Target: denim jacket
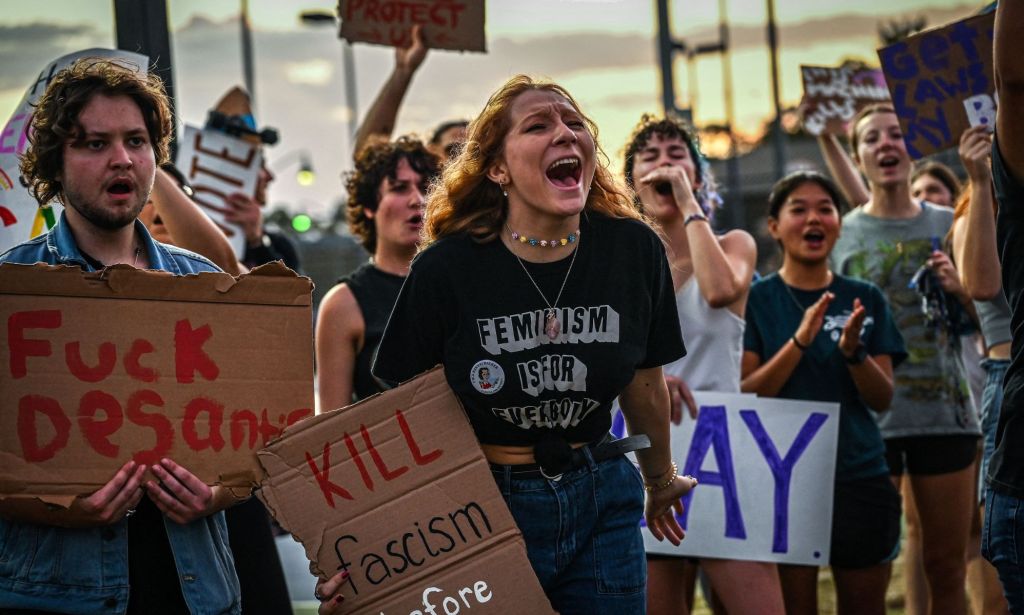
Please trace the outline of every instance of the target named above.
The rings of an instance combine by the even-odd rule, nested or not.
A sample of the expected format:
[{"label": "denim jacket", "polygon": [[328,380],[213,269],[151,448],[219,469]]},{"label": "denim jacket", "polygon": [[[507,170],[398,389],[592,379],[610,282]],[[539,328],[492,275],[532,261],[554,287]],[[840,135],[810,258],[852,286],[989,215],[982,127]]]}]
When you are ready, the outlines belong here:
[{"label": "denim jacket", "polygon": [[[124,521],[104,527],[73,529],[0,520],[0,610],[18,608],[81,614],[126,612],[129,594],[127,529]],[[240,592],[223,511],[185,525],[178,524],[164,517],[164,522],[185,601],[193,615],[240,613]],[[0,256],[0,262],[28,264],[38,263],[77,265],[87,270],[91,268],[77,247],[63,214],[57,224],[46,234],[14,247]],[[219,270],[214,264],[197,254],[154,241],[142,223],[136,220],[135,229],[147,253],[151,269],[169,271],[179,275]]]}]

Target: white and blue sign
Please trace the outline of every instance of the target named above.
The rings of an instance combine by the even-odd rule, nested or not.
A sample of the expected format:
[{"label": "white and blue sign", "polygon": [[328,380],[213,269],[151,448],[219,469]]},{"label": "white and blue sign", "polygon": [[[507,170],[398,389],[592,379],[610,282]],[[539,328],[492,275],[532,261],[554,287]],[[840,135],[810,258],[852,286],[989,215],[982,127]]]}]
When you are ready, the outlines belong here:
[{"label": "white and blue sign", "polygon": [[[684,500],[685,510],[678,518],[687,535],[679,547],[655,540],[645,528],[644,537],[648,552],[671,555],[765,561],[809,565],[827,565],[829,558],[834,480],[839,421],[839,404],[762,398],[751,395],[693,392],[700,411],[695,421],[686,416],[681,425],[671,427],[672,451],[681,473],[697,478],[698,485]],[[612,432],[623,436],[624,427],[621,413],[615,413]]]}]

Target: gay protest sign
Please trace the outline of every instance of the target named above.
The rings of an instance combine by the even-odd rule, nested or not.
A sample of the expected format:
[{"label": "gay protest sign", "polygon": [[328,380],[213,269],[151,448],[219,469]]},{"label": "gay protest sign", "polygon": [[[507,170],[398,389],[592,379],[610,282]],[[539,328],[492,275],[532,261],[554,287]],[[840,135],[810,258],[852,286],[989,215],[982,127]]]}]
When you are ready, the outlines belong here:
[{"label": "gay protest sign", "polygon": [[[655,540],[645,528],[644,538],[648,552],[684,556],[766,561],[794,564],[825,565],[829,562],[833,488],[839,417],[839,404],[762,398],[751,395],[693,392],[700,411],[695,422],[686,417],[680,425],[671,427],[672,453],[681,473],[698,478],[698,486],[684,499],[685,511],[678,519],[688,534],[679,547]],[[621,436],[623,430],[622,415],[617,413],[612,430]]]},{"label": "gay protest sign", "polygon": [[219,483],[247,493],[263,476],[254,452],[290,424],[312,415],[311,283],[279,264],[265,265],[238,279],[219,273],[179,276],[120,265],[87,274],[77,267],[4,264],[0,266],[0,450],[0,497],[33,497],[63,505],[104,485],[129,458],[147,466],[167,455],[210,484]]},{"label": "gay protest sign", "polygon": [[349,407],[325,413],[286,429],[285,434],[257,454],[267,474],[259,494],[276,520],[303,544],[313,573],[325,578],[345,569],[351,574],[342,588],[344,613],[398,615],[477,613],[554,613],[527,559],[524,542],[504,502],[466,416],[446,382],[443,371],[436,368],[398,387]]},{"label": "gay protest sign", "polygon": [[847,64],[839,67],[801,66],[801,71],[804,90],[804,128],[809,134],[817,136],[823,134],[845,134],[847,122],[852,119],[858,110],[871,103],[889,100],[889,94],[881,70]]},{"label": "gay protest sign", "polygon": [[973,17],[921,33],[879,50],[878,54],[899,120],[909,155],[915,159],[955,146],[964,130],[970,126],[985,125],[994,128],[995,116],[995,87],[993,75],[993,42],[994,12]]},{"label": "gay protest sign", "polygon": [[18,244],[44,232],[51,227],[59,214],[60,208],[56,203],[50,208],[39,208],[37,201],[20,181],[19,158],[28,148],[28,133],[35,110],[34,106],[56,74],[80,58],[100,58],[114,60],[143,74],[147,72],[148,58],[144,55],[118,50],[92,48],[63,56],[48,64],[29,85],[22,99],[0,133],[0,254]]},{"label": "gay protest sign", "polygon": [[259,147],[247,141],[230,136],[218,130],[203,130],[186,124],[183,138],[180,143],[176,164],[188,180],[193,190],[193,199],[225,234],[239,259],[244,255],[246,240],[240,226],[225,219],[225,214],[231,207],[226,201],[228,196],[236,192],[251,196],[255,194],[256,185],[262,162],[262,155]]},{"label": "gay protest sign", "polygon": [[338,0],[338,13],[341,20],[340,37],[352,42],[363,42],[401,47],[411,44],[411,30],[414,25],[422,26],[423,38],[428,47],[441,49],[486,52],[485,21],[485,0]]}]

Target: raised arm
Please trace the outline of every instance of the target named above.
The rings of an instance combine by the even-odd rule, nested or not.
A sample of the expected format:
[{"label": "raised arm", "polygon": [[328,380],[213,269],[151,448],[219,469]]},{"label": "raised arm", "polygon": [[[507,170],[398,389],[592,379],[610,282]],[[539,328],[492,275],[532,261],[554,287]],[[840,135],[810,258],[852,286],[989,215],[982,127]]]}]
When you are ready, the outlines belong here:
[{"label": "raised arm", "polygon": [[817,140],[827,166],[831,175],[838,185],[852,208],[865,204],[870,198],[870,193],[857,167],[847,152],[834,134],[823,134],[818,136]]},{"label": "raised arm", "polygon": [[996,13],[994,49],[994,66],[999,104],[996,123],[998,140],[1001,155],[1011,174],[1018,179],[1024,178],[1024,118],[1021,113],[1024,103],[1024,64],[1021,60],[1024,55],[1024,3],[1020,0],[1005,0],[999,3]]},{"label": "raised arm", "polygon": [[395,67],[370,107],[356,132],[354,154],[358,153],[371,137],[376,136],[390,137],[394,129],[399,109],[406,93],[417,70],[425,59],[428,49],[424,42],[420,25],[412,27],[412,39],[409,47],[397,47],[395,53]]},{"label": "raised arm", "polygon": [[162,169],[157,169],[152,195],[153,203],[160,218],[176,246],[198,253],[208,258],[231,275],[240,275],[246,271],[239,262],[227,238],[208,216],[182,190],[171,176]]},{"label": "raised arm", "polygon": [[974,127],[964,132],[960,145],[960,156],[970,178],[970,204],[967,212],[956,221],[953,234],[953,247],[955,259],[958,264],[961,282],[971,297],[976,300],[989,300],[997,295],[1001,288],[1001,269],[996,244],[996,227],[993,194],[991,184],[992,178],[989,160],[991,149],[991,139],[984,127]]},{"label": "raised arm", "polygon": [[728,307],[738,314],[743,315],[746,297],[752,281],[757,255],[756,245],[749,233],[741,230],[732,231],[721,237],[716,236],[708,222],[690,218],[702,213],[685,171],[679,166],[665,166],[657,168],[638,180],[643,185],[655,185],[660,182],[668,182],[672,189],[675,201],[682,215],[690,221],[684,226],[691,253],[695,276],[702,294],[712,308]]}]

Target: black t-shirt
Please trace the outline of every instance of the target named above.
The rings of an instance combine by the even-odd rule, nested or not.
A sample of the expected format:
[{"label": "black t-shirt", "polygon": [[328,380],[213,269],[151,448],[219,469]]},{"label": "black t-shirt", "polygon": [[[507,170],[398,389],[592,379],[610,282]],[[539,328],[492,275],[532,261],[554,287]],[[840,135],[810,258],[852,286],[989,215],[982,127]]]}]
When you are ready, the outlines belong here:
[{"label": "black t-shirt", "polygon": [[1024,390],[1024,305],[1021,300],[1024,293],[1024,185],[1005,168],[997,142],[993,142],[992,165],[996,196],[998,201],[997,246],[1001,260],[1003,289],[1011,310],[1011,330],[1013,334],[1011,349],[1011,362],[1004,381],[1004,394],[996,434],[996,449],[990,462],[988,480],[993,489],[1020,498],[1024,498]]},{"label": "black t-shirt", "polygon": [[401,276],[382,271],[370,263],[365,263],[350,275],[339,280],[347,285],[355,298],[364,321],[364,342],[362,348],[356,357],[353,384],[354,402],[385,390],[387,385],[371,374],[371,363],[385,330],[389,316],[398,296],[405,278]]},{"label": "black t-shirt", "polygon": [[300,263],[298,253],[292,242],[283,234],[265,230],[262,242],[256,247],[246,247],[242,262],[246,267],[251,269],[263,264],[280,260],[293,271],[300,272]]},{"label": "black t-shirt", "polygon": [[[402,382],[443,363],[447,380],[465,408],[481,443],[530,446],[554,434],[573,442],[594,441],[609,432],[611,403],[632,379],[636,369],[661,366],[685,355],[665,248],[656,234],[642,222],[589,214],[583,218],[575,263],[571,255],[557,262],[539,264],[522,262],[546,298],[556,304],[561,331],[554,340],[545,333],[545,301],[515,256],[498,240],[479,244],[466,235],[450,236],[432,245],[414,260],[386,329],[372,372],[391,382]],[[556,300],[564,280],[562,297]]]}]

